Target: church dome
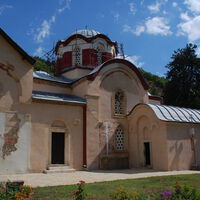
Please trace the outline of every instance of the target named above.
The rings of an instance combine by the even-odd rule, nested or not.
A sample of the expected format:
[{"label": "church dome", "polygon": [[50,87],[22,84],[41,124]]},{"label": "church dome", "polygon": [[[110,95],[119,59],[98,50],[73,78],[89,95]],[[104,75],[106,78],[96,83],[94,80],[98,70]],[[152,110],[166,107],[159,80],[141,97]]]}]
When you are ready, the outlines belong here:
[{"label": "church dome", "polygon": [[81,29],[83,30],[78,30],[72,33],[71,35],[73,35],[78,34],[83,35],[83,36],[88,38],[93,37],[99,34],[101,34],[101,33],[95,30]]},{"label": "church dome", "polygon": [[92,69],[101,64],[117,56],[117,42],[111,41],[109,37],[95,30],[83,29],[79,30],[75,31],[64,40],[61,40],[57,42],[55,50],[57,56],[56,73],[57,74],[65,73],[72,68],[80,69]]}]

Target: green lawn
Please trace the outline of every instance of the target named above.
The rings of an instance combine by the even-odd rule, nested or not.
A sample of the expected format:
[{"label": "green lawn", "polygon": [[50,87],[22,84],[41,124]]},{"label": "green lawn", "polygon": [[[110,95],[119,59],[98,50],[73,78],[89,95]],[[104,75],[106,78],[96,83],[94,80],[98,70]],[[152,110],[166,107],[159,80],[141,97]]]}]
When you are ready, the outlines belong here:
[{"label": "green lawn", "polygon": [[[189,185],[200,190],[200,174],[194,174],[190,175],[183,175],[169,176],[157,177],[137,179],[124,180],[94,183],[87,184],[85,185],[88,196],[88,200],[109,200],[109,194],[113,192],[118,187],[122,186],[132,191],[135,191],[143,193],[149,193],[159,191],[161,191],[165,189],[172,188],[176,182],[178,182],[183,185]],[[34,194],[32,198],[32,199],[47,200],[60,200],[73,199],[73,194],[72,196],[73,191],[77,189],[77,185],[73,185],[69,186],[63,186],[49,187],[35,188],[34,190]]]}]

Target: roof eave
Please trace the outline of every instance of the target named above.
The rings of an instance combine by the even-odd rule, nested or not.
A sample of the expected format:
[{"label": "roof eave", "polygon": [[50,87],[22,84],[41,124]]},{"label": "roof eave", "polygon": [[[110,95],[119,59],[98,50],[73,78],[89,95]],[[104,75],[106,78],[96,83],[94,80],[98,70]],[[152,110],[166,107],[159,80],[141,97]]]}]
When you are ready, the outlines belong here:
[{"label": "roof eave", "polygon": [[77,105],[82,106],[86,105],[86,102],[69,101],[63,101],[48,99],[42,98],[32,97],[32,101],[36,103],[45,103],[54,104],[67,105],[65,104],[72,105]]},{"label": "roof eave", "polygon": [[138,69],[134,64],[127,60],[116,58],[112,59],[111,59],[102,64],[97,71],[88,75],[87,74],[87,79],[93,81],[99,73],[101,70],[101,69],[110,64],[117,63],[121,63],[126,65],[132,69],[135,73],[139,79],[144,89],[147,90],[149,89],[149,85],[146,82]]}]

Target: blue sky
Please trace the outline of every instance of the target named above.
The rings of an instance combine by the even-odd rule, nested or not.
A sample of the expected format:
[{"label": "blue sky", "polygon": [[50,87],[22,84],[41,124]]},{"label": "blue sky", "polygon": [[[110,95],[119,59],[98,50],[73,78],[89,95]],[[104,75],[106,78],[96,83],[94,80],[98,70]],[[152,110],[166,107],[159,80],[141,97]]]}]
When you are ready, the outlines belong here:
[{"label": "blue sky", "polygon": [[[0,26],[8,34],[28,53],[33,56],[36,55],[41,56],[46,52],[52,49],[58,40],[64,39],[73,32],[79,29],[85,29],[85,27],[96,30],[110,37],[110,39],[123,44],[125,54],[136,66],[141,67],[147,71],[161,76],[166,74],[167,70],[165,66],[169,63],[172,54],[174,50],[185,47],[186,43],[191,42],[200,45],[200,0],[39,0],[32,1],[30,0],[0,0]],[[200,54],[199,48],[197,53]]]}]

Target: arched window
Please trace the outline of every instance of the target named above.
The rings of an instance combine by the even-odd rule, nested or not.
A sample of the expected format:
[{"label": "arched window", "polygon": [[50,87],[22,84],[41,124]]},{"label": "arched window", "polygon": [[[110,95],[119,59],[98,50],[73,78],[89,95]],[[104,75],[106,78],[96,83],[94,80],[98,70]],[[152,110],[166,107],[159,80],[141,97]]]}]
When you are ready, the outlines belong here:
[{"label": "arched window", "polygon": [[124,92],[120,90],[119,90],[115,93],[114,100],[114,114],[124,114],[125,112],[124,113],[125,105],[125,99]]},{"label": "arched window", "polygon": [[74,50],[74,62],[75,66],[80,66],[81,64],[81,54],[80,49],[77,45]]},{"label": "arched window", "polygon": [[121,126],[118,126],[115,132],[115,146],[116,150],[124,150],[125,149],[124,144],[124,139],[125,141],[124,136],[124,132]]}]

